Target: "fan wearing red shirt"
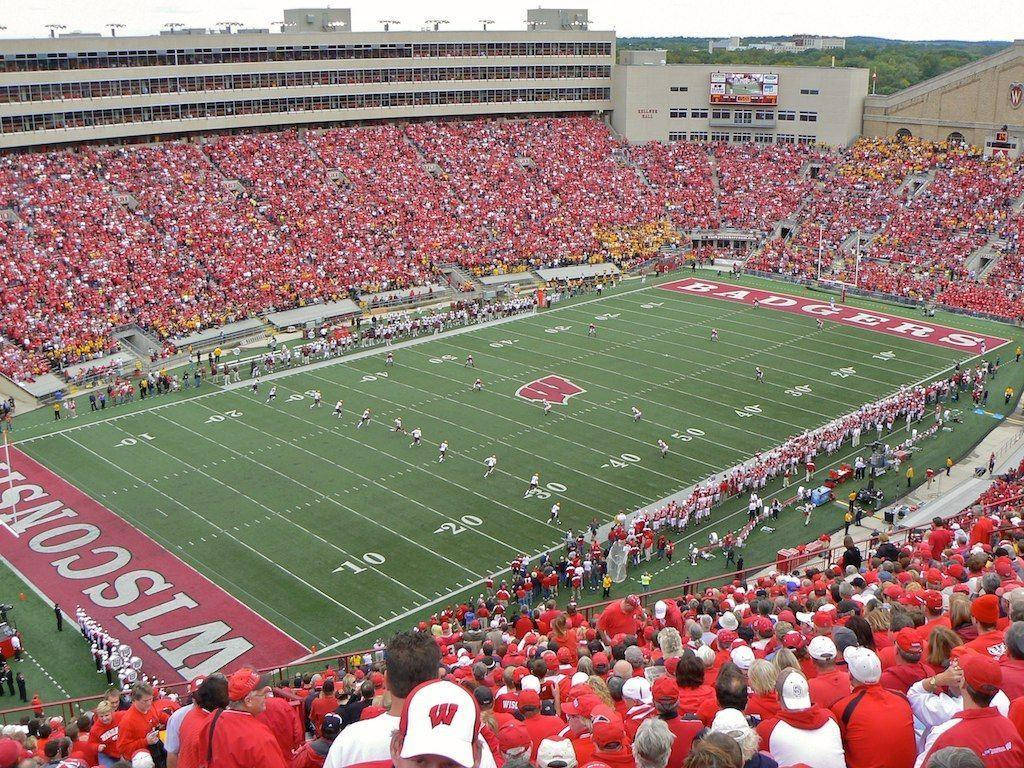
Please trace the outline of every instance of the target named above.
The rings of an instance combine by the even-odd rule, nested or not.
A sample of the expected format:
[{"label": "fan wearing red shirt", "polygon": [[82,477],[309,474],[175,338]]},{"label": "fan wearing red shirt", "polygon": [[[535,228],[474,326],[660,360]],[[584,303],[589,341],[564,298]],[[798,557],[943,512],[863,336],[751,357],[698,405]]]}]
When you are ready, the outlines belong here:
[{"label": "fan wearing red shirt", "polygon": [[971,529],[970,534],[969,546],[972,547],[976,544],[989,545],[995,528],[994,522],[980,510],[977,512],[978,518]]},{"label": "fan wearing red shirt", "polygon": [[532,744],[531,759],[536,760],[537,752],[542,741],[547,738],[557,736],[566,725],[558,716],[540,714],[541,703],[539,694],[533,690],[524,690],[519,695],[518,704],[520,713],[523,717],[523,725],[530,735]]},{"label": "fan wearing red shirt", "polygon": [[970,607],[974,625],[978,633],[978,637],[965,644],[968,648],[990,656],[1000,662],[1005,658],[1005,644],[1002,630],[997,629],[997,624],[999,620],[999,598],[993,594],[986,594],[975,599]]},{"label": "fan wearing red shirt", "polygon": [[927,766],[935,752],[949,746],[966,747],[979,756],[986,768],[1019,768],[1024,762],[1024,743],[1013,724],[991,705],[991,701],[998,692],[1002,680],[999,664],[993,657],[985,654],[968,652],[961,657],[963,710],[930,730],[919,765]]},{"label": "fan wearing red shirt", "polygon": [[694,739],[704,728],[703,723],[695,717],[680,718],[678,711],[679,688],[674,679],[666,674],[656,679],[652,687],[652,695],[657,717],[665,722],[674,737],[666,768],[680,768],[689,752]]},{"label": "fan wearing red shirt", "polygon": [[611,639],[617,635],[637,635],[637,621],[635,617],[640,605],[640,599],[635,595],[630,595],[624,599],[609,604],[597,619],[597,628],[602,635],[606,643],[611,643]]},{"label": "fan wearing red shirt", "polygon": [[844,655],[847,662],[853,688],[852,692],[832,705],[831,710],[839,724],[842,736],[847,768],[912,768],[917,754],[913,714],[906,697],[887,690],[878,683],[881,677],[881,664],[876,654],[868,648],[848,648]]},{"label": "fan wearing red shirt", "polygon": [[932,530],[929,532],[927,540],[931,555],[933,560],[939,560],[943,552],[953,540],[953,534],[951,530],[945,526],[942,518],[936,517],[932,520],[933,526]]},{"label": "fan wearing red shirt", "polygon": [[314,727],[317,736],[320,736],[320,730],[323,719],[326,714],[337,709],[338,705],[338,700],[335,694],[335,687],[333,679],[325,679],[322,684],[320,695],[316,697],[310,705],[309,714],[309,718]]},{"label": "fan wearing red shirt", "polygon": [[265,699],[270,689],[252,669],[245,668],[234,673],[228,679],[229,706],[213,714],[202,734],[199,743],[199,755],[212,768],[287,768],[286,762],[277,740],[266,725],[254,717],[265,709]]},{"label": "fan wearing red shirt", "polygon": [[124,711],[114,709],[106,700],[98,704],[94,711],[94,721],[89,733],[89,740],[97,744],[98,751],[116,762],[122,756],[117,747],[119,724],[125,713]]},{"label": "fan wearing red shirt", "polygon": [[199,746],[203,732],[216,711],[225,708],[229,704],[227,678],[218,672],[206,677],[198,686],[193,695],[194,706],[188,710],[178,726],[178,751],[176,755],[172,752],[168,752],[168,768],[199,768],[205,758],[205,753],[200,755]]},{"label": "fan wearing red shirt", "polygon": [[131,692],[131,705],[121,719],[118,728],[117,749],[121,756],[132,756],[138,751],[144,751],[159,740],[159,720],[153,709],[154,690],[148,683],[134,683]]},{"label": "fan wearing red shirt", "polygon": [[811,701],[817,706],[828,709],[837,701],[849,694],[851,690],[850,678],[847,672],[836,667],[838,651],[832,639],[822,635],[813,638],[808,645],[808,653],[813,660],[817,669],[817,675],[808,682]]},{"label": "fan wearing red shirt", "polygon": [[90,722],[88,718],[83,716],[78,718],[76,722],[68,726],[66,736],[72,740],[72,748],[68,757],[80,759],[88,766],[96,766],[99,762],[98,744],[89,739],[90,729]]},{"label": "fan wearing red shirt", "polygon": [[905,627],[896,633],[896,645],[897,663],[885,669],[880,678],[880,684],[885,689],[895,691],[905,695],[913,684],[934,674],[930,667],[924,664],[921,659],[925,648],[916,630],[909,627]]}]

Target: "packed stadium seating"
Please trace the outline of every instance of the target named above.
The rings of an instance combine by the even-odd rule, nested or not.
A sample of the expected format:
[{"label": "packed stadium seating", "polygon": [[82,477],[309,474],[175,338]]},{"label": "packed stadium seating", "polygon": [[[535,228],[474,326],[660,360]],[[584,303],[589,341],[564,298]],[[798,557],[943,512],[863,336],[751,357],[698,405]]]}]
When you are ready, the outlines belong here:
[{"label": "packed stadium seating", "polygon": [[[755,232],[761,244],[747,263],[754,270],[814,276],[821,242],[823,276],[852,282],[856,271],[860,287],[1012,318],[1023,315],[1021,235],[1024,217],[1012,208],[1024,191],[1024,164],[982,160],[970,149],[912,140],[862,139],[848,149],[830,150],[799,145],[657,143],[629,148],[597,120],[577,117],[516,120],[480,120],[239,135],[139,147],[62,149],[0,158],[0,208],[13,214],[0,218],[0,278],[4,287],[0,372],[23,381],[46,370],[45,360],[60,366],[92,359],[114,350],[111,330],[136,323],[167,337],[309,302],[428,283],[443,264],[455,263],[479,275],[606,259],[631,267],[679,237],[670,229],[736,227]],[[971,261],[978,248],[1001,237],[1002,258],[982,276]],[[871,240],[858,269],[850,237],[858,230]],[[795,220],[795,231],[774,235],[777,221]]]},{"label": "packed stadium seating", "polygon": [[[251,670],[229,670],[172,691],[141,684],[110,695],[72,721],[51,717],[41,701],[30,706],[36,713],[0,730],[0,768],[164,765],[170,752],[178,764],[264,768],[323,766],[342,768],[390,758],[392,730],[414,728],[415,718],[435,722],[437,701],[465,701],[481,718],[455,719],[468,741],[480,738],[480,760],[452,758],[448,765],[541,768],[590,765],[594,768],[769,768],[780,765],[838,768],[948,766],[939,750],[963,747],[977,755],[969,765],[999,768],[1024,763],[1024,531],[1020,517],[1024,462],[996,479],[968,509],[909,536],[875,535],[858,543],[849,537],[842,552],[789,569],[749,572],[652,596],[628,595],[591,608],[559,608],[531,591],[547,574],[536,562],[517,560],[511,583],[492,584],[478,601],[447,607],[409,632],[313,672],[267,681]],[[432,755],[448,754],[446,737],[433,733],[426,745]],[[221,731],[209,726],[223,707]],[[554,582],[568,588],[567,578],[555,571]]]}]

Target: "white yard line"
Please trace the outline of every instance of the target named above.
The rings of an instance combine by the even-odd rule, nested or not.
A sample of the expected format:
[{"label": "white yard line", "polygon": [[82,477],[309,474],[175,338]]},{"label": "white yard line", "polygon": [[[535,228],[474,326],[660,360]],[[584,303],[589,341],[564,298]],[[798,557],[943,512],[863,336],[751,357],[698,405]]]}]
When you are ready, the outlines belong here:
[{"label": "white yard line", "polygon": [[[459,523],[458,519],[441,512],[350,468],[304,448],[295,441],[277,436],[247,423],[242,418],[232,422],[277,440],[280,444],[287,445],[331,466],[344,471],[401,498],[408,503],[424,508],[447,522]],[[280,471],[250,457],[241,455],[246,459],[297,484],[310,493],[319,497],[326,501],[339,507],[427,552],[476,577],[480,574],[403,535],[381,522],[363,514],[333,497],[311,488],[303,483]],[[193,433],[233,453],[239,453],[226,445],[181,424],[168,421],[168,423]],[[480,531],[475,531],[481,536],[518,554],[522,549]],[[274,413],[287,413],[277,408]],[[257,407],[262,407],[260,403],[253,401]],[[306,422],[317,426],[314,422]]]},{"label": "white yard line", "polygon": [[[622,379],[629,380],[645,386],[636,392],[631,392],[581,377],[575,370],[570,375],[574,382],[597,389],[602,389],[621,395],[623,399],[632,399],[630,405],[645,403],[679,413],[691,418],[703,419],[716,424],[721,423],[713,417],[705,416],[662,402],[642,397],[654,389],[664,389],[678,398],[689,398],[706,402],[720,408],[733,409],[720,401],[696,393],[677,390],[668,385],[688,379],[695,380],[696,372],[681,374],[672,370],[672,377],[659,382],[653,382],[646,379],[603,367],[583,362],[582,358],[590,355],[581,355],[571,360],[573,366],[588,368]],[[566,358],[533,349],[528,352],[532,357],[550,358],[554,363],[549,367],[538,366],[519,360],[512,360],[493,353],[452,344],[456,347],[479,356],[490,357],[508,364],[546,373],[556,372],[559,366],[569,362]],[[801,432],[808,427],[763,414],[764,418],[782,425],[789,429]],[[719,385],[723,389],[730,389],[760,400],[788,407],[785,403],[761,396]],[[575,349],[579,347],[559,342],[548,342]],[[510,376],[496,374],[508,380],[515,380]],[[811,412],[815,416],[820,418],[822,414]],[[769,436],[759,435],[767,439],[776,439]],[[744,430],[750,434],[759,434]],[[671,429],[675,428],[659,425]]]},{"label": "white yard line", "polygon": [[295,573],[233,535],[228,531],[209,520],[187,505],[173,497],[119,465],[111,461],[68,435],[64,434],[65,438],[83,450],[127,475],[140,484],[144,485],[183,509],[216,530],[222,535],[233,540],[244,548],[325,599],[360,620],[371,624],[370,620],[336,600],[331,596],[303,579]]},{"label": "white yard line", "polygon": [[[538,460],[540,463],[559,467],[569,472],[581,475],[589,479],[643,499],[648,498],[634,489],[630,489],[616,484],[540,455],[509,442],[509,437],[494,437],[485,434],[472,427],[462,425],[429,412],[420,410],[420,406],[409,405],[391,400],[368,391],[364,388],[359,390],[362,395],[394,406],[401,411],[419,413],[427,418],[450,425],[455,428],[486,438],[488,442],[500,444]],[[440,395],[430,400],[447,400],[464,408],[471,408],[510,422],[526,431],[540,431],[536,427],[500,414],[455,400],[446,395]],[[393,377],[386,379],[387,384],[405,387],[414,391],[421,391],[417,388]],[[351,386],[333,379],[313,375],[312,378],[334,386]],[[509,474],[500,470],[496,470],[522,481],[525,485],[527,480]],[[434,446],[438,443],[424,440]],[[383,422],[379,426],[389,429]],[[550,437],[549,433],[544,432],[545,437]]]},{"label": "white yard line", "polygon": [[[300,663],[308,661],[340,646],[378,632],[391,624],[417,614],[434,606],[448,603],[455,597],[474,588],[484,582],[480,582],[451,592],[420,606],[409,609],[383,623],[360,631],[339,640],[313,654],[308,655],[292,663]],[[729,514],[687,533],[676,542],[703,533],[726,521],[746,513],[746,509],[741,508]],[[819,468],[818,473],[840,464],[862,451],[862,446],[855,450],[849,451],[833,461]],[[637,512],[658,508],[674,498],[692,492],[693,486],[689,488],[667,497]],[[933,375],[924,377],[910,384],[911,387],[918,386],[953,370],[951,365]],[[784,492],[792,492],[791,487],[781,487],[763,498],[770,499]],[[905,424],[894,429],[891,434],[899,433],[907,428]],[[685,558],[680,558],[674,564],[689,563]],[[508,572],[508,568],[494,576],[495,578]],[[549,553],[559,548],[555,546]]]},{"label": "white yard line", "polygon": [[[765,356],[788,361],[792,358],[771,351],[782,348],[795,349],[813,356],[819,354],[796,346],[793,342],[798,339],[818,337],[821,333],[814,330],[795,337],[767,339],[745,332],[744,337],[772,343],[752,349],[750,345],[736,344],[720,339],[712,345],[708,340],[709,336],[686,332],[674,327],[658,324],[645,323],[623,318],[626,324],[642,328],[648,328],[657,333],[670,332],[677,336],[687,336],[707,342],[710,346],[702,351],[724,359],[720,366],[726,366],[731,362],[757,356]],[[642,340],[650,338],[651,333],[637,333],[623,329],[618,322],[609,322],[601,326],[602,331],[621,334]],[[836,389],[846,390],[862,397],[873,398],[876,394],[830,380],[824,372],[820,378]],[[794,377],[793,370],[760,363],[764,370]],[[830,373],[835,367],[815,364],[800,357],[798,363]],[[716,347],[723,349],[729,347],[744,351],[742,357],[729,355],[716,351]],[[694,350],[691,345],[665,339],[662,343],[685,350]],[[818,399],[841,404],[845,406],[847,402],[815,394]],[[852,363],[848,357],[829,356],[840,360],[840,367]],[[633,349],[635,345],[618,342],[609,342],[613,346]],[[862,361],[857,362],[857,366],[888,370]],[[741,380],[750,378],[738,373],[725,371],[729,375],[735,376]],[[679,354],[673,354],[671,358],[694,362]],[[780,384],[775,384],[769,379],[767,383],[774,388],[786,388]],[[640,350],[649,354],[655,354],[649,350]],[[583,337],[581,333],[568,335]],[[648,367],[664,370],[653,365]]]}]

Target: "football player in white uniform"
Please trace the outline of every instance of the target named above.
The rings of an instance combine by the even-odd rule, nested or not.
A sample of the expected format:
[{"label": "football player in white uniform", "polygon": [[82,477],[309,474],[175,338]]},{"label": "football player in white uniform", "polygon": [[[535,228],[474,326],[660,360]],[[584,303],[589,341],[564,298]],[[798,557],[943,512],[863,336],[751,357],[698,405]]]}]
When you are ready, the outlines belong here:
[{"label": "football player in white uniform", "polygon": [[484,478],[485,478],[491,475],[496,467],[497,461],[496,455],[493,454],[485,459],[484,463],[486,467]]}]

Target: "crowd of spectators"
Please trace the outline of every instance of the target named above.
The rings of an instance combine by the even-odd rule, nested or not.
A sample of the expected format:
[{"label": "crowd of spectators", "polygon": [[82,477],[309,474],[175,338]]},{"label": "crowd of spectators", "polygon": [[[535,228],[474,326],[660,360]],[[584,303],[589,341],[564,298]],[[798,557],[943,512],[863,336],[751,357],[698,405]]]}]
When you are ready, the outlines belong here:
[{"label": "crowd of spectators", "polygon": [[0,732],[0,768],[116,766],[120,768],[282,768],[373,766],[492,768],[763,768],[798,765],[816,768],[1015,768],[1024,762],[1024,534],[1018,514],[1021,470],[999,479],[974,506],[899,543],[882,534],[848,550],[838,561],[812,561],[792,571],[768,572],[650,602],[630,594],[587,612],[549,602],[534,610],[511,611],[516,598],[500,587],[490,589],[480,604],[450,608],[346,664],[271,682],[248,669],[206,675],[175,694],[140,682],[127,689],[112,688],[102,702],[71,723],[38,711]]},{"label": "crowd of spectators", "polygon": [[[599,121],[584,117],[427,122],[227,136],[138,147],[88,148],[4,156],[0,161],[0,207],[13,213],[0,221],[0,275],[5,305],[0,320],[0,371],[24,381],[45,371],[47,360],[60,366],[91,360],[116,350],[111,330],[132,323],[172,336],[302,304],[444,283],[441,266],[454,263],[477,275],[609,260],[628,267],[681,240],[675,229],[736,227],[753,232],[764,245],[748,263],[755,269],[814,277],[821,243],[823,275],[852,282],[855,271],[861,287],[1014,318],[1024,315],[1024,261],[1020,249],[1024,217],[1012,207],[1024,190],[1024,165],[1004,159],[983,160],[971,148],[913,140],[861,139],[849,148],[832,151],[798,144],[655,143],[629,148]],[[985,243],[1000,244],[1000,262],[983,274],[975,255]],[[858,270],[851,236],[858,230],[869,242]],[[782,237],[775,228],[783,219],[796,222]]]}]

